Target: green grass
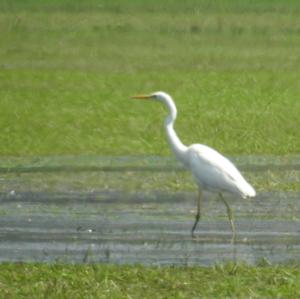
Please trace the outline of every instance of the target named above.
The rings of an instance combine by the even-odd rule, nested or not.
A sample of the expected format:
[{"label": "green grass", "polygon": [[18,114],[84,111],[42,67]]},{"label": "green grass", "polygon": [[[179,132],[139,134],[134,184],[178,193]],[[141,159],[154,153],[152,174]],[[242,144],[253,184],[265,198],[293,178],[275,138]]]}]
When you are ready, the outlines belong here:
[{"label": "green grass", "polygon": [[[0,156],[82,155],[170,155],[161,124],[166,112],[159,105],[129,100],[130,96],[136,93],[164,90],[172,94],[178,106],[179,116],[176,127],[179,135],[186,144],[197,142],[208,144],[229,155],[256,154],[288,155],[299,154],[300,142],[299,134],[300,94],[299,70],[300,28],[299,20],[300,2],[296,0],[282,1],[277,0],[185,1],[90,0],[86,1],[8,1],[0,0]],[[0,298],[239,298],[300,298],[300,271],[298,266],[271,266],[255,267],[243,265],[229,265],[204,268],[195,266],[190,268],[90,265],[0,264]]]},{"label": "green grass", "polygon": [[252,266],[228,264],[224,266],[215,266],[210,268],[200,267],[154,267],[102,265],[65,265],[57,264],[53,265],[37,264],[1,264],[0,271],[1,298],[53,298],[57,299],[64,298],[172,298],[299,298],[300,294],[300,268],[293,266],[277,266],[273,267],[267,266],[252,267]]},{"label": "green grass", "polygon": [[246,0],[210,3],[210,1],[189,1],[184,5],[179,1],[152,1],[143,5],[141,1],[103,1],[99,4],[95,1],[79,2],[61,1],[49,2],[39,5],[34,1],[0,1],[0,22],[1,29],[0,48],[0,125],[2,129],[0,136],[0,155],[13,156],[69,154],[124,155],[148,154],[155,155],[169,155],[169,149],[166,143],[162,123],[166,113],[159,104],[135,102],[128,98],[135,93],[165,90],[173,95],[178,106],[179,116],[176,127],[179,135],[186,144],[198,142],[210,145],[227,154],[268,154],[285,155],[299,152],[300,142],[298,128],[300,108],[299,59],[300,35],[299,16],[300,6],[298,1],[289,1],[284,4],[279,1],[255,1],[250,5]]}]

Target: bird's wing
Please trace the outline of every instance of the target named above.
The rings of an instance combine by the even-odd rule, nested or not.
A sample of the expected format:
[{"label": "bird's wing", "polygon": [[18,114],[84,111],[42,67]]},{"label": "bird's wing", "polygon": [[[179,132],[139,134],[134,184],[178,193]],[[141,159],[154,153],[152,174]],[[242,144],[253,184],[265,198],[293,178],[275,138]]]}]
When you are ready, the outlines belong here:
[{"label": "bird's wing", "polygon": [[213,191],[221,192],[225,191],[243,196],[247,196],[247,194],[244,194],[248,184],[237,169],[229,160],[213,149],[204,145],[192,145],[189,149],[189,157],[191,170],[195,179],[199,185],[205,189]]}]

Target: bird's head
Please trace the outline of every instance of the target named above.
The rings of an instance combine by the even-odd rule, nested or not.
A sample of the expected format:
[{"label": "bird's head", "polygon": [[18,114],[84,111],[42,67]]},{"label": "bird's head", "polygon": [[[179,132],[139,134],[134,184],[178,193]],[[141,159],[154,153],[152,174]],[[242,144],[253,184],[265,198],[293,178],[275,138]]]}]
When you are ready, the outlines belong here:
[{"label": "bird's head", "polygon": [[131,97],[134,99],[145,99],[154,100],[162,102],[166,102],[170,97],[167,93],[160,91],[145,95],[138,95]]},{"label": "bird's head", "polygon": [[162,91],[158,91],[148,95],[139,95],[131,97],[134,99],[139,99],[152,100],[163,103],[169,110],[170,111],[170,115],[169,116],[166,120],[168,122],[170,121],[169,117],[171,117],[172,122],[173,121],[176,119],[177,111],[176,107],[170,95]]}]

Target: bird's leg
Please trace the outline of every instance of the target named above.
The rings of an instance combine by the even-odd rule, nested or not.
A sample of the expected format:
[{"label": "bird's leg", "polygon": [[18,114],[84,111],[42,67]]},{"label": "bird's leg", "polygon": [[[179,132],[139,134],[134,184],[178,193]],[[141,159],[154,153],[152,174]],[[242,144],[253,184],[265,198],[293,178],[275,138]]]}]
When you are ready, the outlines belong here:
[{"label": "bird's leg", "polygon": [[222,193],[219,193],[220,196],[226,207],[227,211],[228,218],[231,226],[232,234],[232,243],[234,243],[236,235],[235,225],[234,223],[233,214],[231,209],[229,205],[223,196]]},{"label": "bird's leg", "polygon": [[199,187],[198,189],[197,206],[197,213],[196,215],[194,224],[191,231],[192,238],[195,238],[194,232],[201,216],[201,204],[202,196],[202,192]]}]

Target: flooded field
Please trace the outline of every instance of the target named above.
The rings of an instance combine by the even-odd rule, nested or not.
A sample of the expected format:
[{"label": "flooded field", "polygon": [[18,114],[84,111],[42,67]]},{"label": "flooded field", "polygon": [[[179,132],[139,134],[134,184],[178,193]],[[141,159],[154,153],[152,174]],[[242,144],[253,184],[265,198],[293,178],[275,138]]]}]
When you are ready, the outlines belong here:
[{"label": "flooded field", "polygon": [[257,263],[264,259],[272,263],[287,262],[300,259],[300,157],[241,157],[232,159],[258,191],[257,198],[246,200],[226,196],[234,211],[237,231],[237,239],[235,244],[231,244],[231,232],[224,206],[215,194],[206,193],[203,205],[203,217],[198,226],[196,239],[191,238],[190,231],[193,224],[196,207],[196,188],[190,175],[174,159],[153,157],[121,158],[93,157],[57,157],[33,159],[2,159],[0,166],[0,261],[28,261],[51,262],[57,261],[81,263],[88,262],[119,263],[166,264],[188,265],[195,264],[208,265],[229,260],[242,261],[252,264]]}]

